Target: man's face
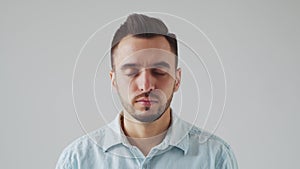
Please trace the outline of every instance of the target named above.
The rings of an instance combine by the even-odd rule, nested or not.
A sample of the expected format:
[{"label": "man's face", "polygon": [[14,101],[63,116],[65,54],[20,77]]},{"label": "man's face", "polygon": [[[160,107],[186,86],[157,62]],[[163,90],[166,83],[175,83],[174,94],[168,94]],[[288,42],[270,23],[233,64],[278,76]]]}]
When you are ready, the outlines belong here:
[{"label": "man's face", "polygon": [[151,38],[139,38],[131,36],[127,36],[121,40],[114,52],[114,60],[115,70],[110,73],[113,86],[117,89],[121,102],[125,110],[124,113],[126,118],[143,122],[152,122],[156,120],[169,108],[172,98],[174,92],[178,90],[181,76],[181,70],[175,68],[175,56],[171,51],[168,41],[162,36],[158,36]]}]

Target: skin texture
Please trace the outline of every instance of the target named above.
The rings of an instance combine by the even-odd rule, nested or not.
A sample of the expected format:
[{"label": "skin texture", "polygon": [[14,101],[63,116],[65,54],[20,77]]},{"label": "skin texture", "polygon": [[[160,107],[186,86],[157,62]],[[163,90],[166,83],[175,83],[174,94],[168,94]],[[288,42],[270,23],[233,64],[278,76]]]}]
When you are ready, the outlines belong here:
[{"label": "skin texture", "polygon": [[[146,155],[152,147],[160,143],[164,137],[164,133],[168,128],[171,121],[170,108],[170,104],[172,100],[173,93],[177,91],[180,85],[181,75],[181,70],[175,68],[175,57],[171,50],[168,41],[162,36],[158,36],[151,38],[138,38],[129,35],[121,40],[114,52],[114,59],[115,69],[110,72],[110,76],[112,84],[117,91],[122,104],[124,108],[123,112],[123,118],[121,122],[124,133],[132,139],[128,139],[141,149]],[[142,141],[147,142],[156,143],[144,148],[139,146]],[[135,138],[141,141],[134,140]]]}]

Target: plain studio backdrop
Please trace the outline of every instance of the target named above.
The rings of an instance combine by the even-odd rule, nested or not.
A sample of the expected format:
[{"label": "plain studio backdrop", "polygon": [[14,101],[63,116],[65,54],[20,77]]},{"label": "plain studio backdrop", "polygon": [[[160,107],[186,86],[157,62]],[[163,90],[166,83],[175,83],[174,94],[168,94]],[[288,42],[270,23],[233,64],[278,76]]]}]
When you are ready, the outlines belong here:
[{"label": "plain studio backdrop", "polygon": [[[214,133],[224,139],[233,147],[240,169],[268,169],[297,168],[300,148],[299,120],[300,82],[300,60],[299,55],[300,23],[300,5],[298,1],[261,0],[233,1],[126,1],[29,1],[0,0],[0,142],[0,160],[1,168],[24,168],[29,169],[54,168],[58,158],[63,149],[71,142],[85,133],[84,129],[90,131],[102,126],[120,111],[114,106],[110,109],[104,106],[113,103],[111,93],[108,74],[97,76],[94,70],[100,74],[110,69],[107,60],[96,64],[89,69],[88,64],[93,60],[81,60],[80,65],[83,70],[78,71],[75,78],[75,101],[78,111],[76,116],[72,98],[72,79],[74,67],[79,52],[86,41],[97,29],[113,20],[127,15],[133,12],[164,12],[185,18],[199,28],[207,35],[218,51],[224,67],[227,83],[227,97],[225,110],[222,119]],[[206,84],[205,74],[201,76],[201,66],[197,69],[185,58],[188,66],[192,67],[195,76],[200,83],[200,94],[204,105],[208,103],[205,96],[210,99]],[[182,100],[177,100],[187,105],[197,97],[188,93],[195,90],[185,90],[185,85],[192,83],[191,72],[186,71],[184,75],[187,79],[183,81]],[[110,113],[100,117],[95,101],[91,98],[93,90],[89,85],[93,84],[95,74],[96,94],[97,102],[104,112]],[[222,78],[216,75],[214,86],[218,88],[216,92],[222,93]],[[170,30],[181,30],[186,25],[170,21]],[[100,47],[109,48],[110,41],[101,41],[101,34],[97,34]],[[90,44],[82,54],[89,55],[97,47]],[[107,39],[112,37],[111,32],[102,31],[103,37],[107,35]],[[221,116],[216,108],[216,114],[211,114],[212,119]],[[188,37],[192,35],[190,31],[186,30],[186,34],[182,35]],[[183,111],[182,114],[188,118],[193,116]],[[205,58],[210,58],[208,54],[201,54]],[[77,115],[81,121],[81,126],[77,118]],[[98,62],[101,55],[94,55],[98,57]],[[180,53],[184,55],[183,48]],[[222,100],[216,103],[220,105]],[[92,100],[83,99],[86,97]]]}]

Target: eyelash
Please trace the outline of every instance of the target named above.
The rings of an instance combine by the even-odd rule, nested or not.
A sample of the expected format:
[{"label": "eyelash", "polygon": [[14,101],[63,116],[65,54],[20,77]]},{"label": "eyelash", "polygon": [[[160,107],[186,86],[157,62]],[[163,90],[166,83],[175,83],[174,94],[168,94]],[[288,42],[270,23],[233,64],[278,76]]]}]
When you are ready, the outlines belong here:
[{"label": "eyelash", "polygon": [[152,73],[159,76],[163,76],[167,74],[163,71],[159,72],[161,71],[153,70]]},{"label": "eyelash", "polygon": [[133,72],[131,73],[125,74],[129,77],[134,76],[138,74],[140,72],[138,70],[134,70],[129,72]]},{"label": "eyelash", "polygon": [[[152,74],[156,76],[165,76],[166,74],[164,71],[160,72],[162,70],[157,70],[155,69],[151,71]],[[134,71],[133,73],[125,74],[129,77],[132,77],[138,75],[139,73],[139,71]]]}]

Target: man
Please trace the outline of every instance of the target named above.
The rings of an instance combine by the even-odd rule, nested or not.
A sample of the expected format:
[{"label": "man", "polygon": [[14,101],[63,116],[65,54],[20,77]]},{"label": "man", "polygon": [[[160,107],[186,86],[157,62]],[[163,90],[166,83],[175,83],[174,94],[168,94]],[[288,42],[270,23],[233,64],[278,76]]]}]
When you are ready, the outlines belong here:
[{"label": "man", "polygon": [[[64,150],[57,164],[57,169],[102,169],[115,168],[119,169],[152,168],[160,168],[180,169],[184,168],[223,169],[237,169],[237,164],[230,146],[218,137],[202,131],[198,128],[182,120],[173,113],[170,106],[174,92],[178,90],[181,80],[181,69],[177,68],[178,62],[177,41],[175,35],[168,32],[168,29],[162,21],[158,19],[139,14],[131,14],[122,26],[117,30],[112,41],[111,56],[112,69],[110,73],[111,82],[118,94],[124,109],[113,122],[91,133],[76,140]],[[203,139],[207,141],[201,143]]]}]

